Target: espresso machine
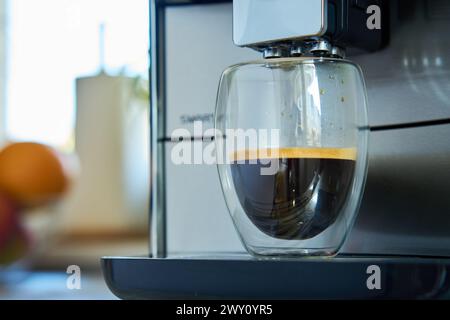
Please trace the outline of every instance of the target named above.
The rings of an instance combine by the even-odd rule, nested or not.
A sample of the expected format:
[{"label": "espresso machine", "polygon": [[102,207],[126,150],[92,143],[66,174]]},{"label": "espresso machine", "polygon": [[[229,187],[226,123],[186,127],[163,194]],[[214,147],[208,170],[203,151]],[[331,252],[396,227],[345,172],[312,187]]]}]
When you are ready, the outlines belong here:
[{"label": "espresso machine", "polygon": [[[320,298],[448,298],[450,261],[450,143],[450,40],[445,33],[450,28],[450,2],[443,0],[233,0],[153,0],[150,4],[151,151],[151,169],[150,254],[145,257],[104,257],[102,263],[107,285],[121,298]],[[218,84],[222,73],[228,66],[247,61],[279,59],[304,56],[325,57],[348,60],[360,66],[364,75],[368,96],[369,142],[367,178],[356,220],[343,246],[335,258],[256,258],[249,255],[242,244],[228,212],[215,166],[202,164],[182,165],[173,163],[171,156],[173,148],[181,143],[191,144],[193,148],[204,148],[215,136],[203,134],[213,127]],[[379,270],[380,284],[374,288],[367,284],[372,270]],[[173,132],[181,128],[187,134],[174,140]],[[194,126],[200,122],[202,126],[201,132]]]}]

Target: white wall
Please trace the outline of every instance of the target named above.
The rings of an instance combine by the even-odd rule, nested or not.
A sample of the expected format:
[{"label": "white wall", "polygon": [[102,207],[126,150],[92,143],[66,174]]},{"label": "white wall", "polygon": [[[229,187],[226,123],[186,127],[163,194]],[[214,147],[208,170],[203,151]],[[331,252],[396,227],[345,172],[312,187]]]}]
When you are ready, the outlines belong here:
[{"label": "white wall", "polygon": [[7,62],[8,54],[7,50],[8,48],[7,44],[8,34],[8,19],[7,0],[0,0],[0,145],[4,142],[5,138],[5,120],[6,96],[7,86],[6,88],[7,78]]}]

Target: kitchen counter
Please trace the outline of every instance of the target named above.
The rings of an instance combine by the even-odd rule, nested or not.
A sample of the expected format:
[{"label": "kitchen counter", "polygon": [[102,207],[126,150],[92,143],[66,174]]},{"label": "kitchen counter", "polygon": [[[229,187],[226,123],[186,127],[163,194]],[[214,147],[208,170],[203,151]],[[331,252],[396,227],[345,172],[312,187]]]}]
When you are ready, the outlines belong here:
[{"label": "kitchen counter", "polygon": [[89,300],[93,299],[98,300],[104,300],[117,299],[108,289],[100,273],[81,273],[81,290],[69,290],[66,285],[68,276],[65,272],[47,271],[39,271],[17,272],[8,274],[7,280],[3,279],[4,283],[0,283],[0,300]]}]

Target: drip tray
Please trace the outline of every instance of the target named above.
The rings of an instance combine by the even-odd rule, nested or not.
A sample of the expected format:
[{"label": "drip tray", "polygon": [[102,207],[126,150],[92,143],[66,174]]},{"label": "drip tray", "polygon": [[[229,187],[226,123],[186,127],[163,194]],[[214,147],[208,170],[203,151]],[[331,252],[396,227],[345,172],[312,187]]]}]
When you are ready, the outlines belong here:
[{"label": "drip tray", "polygon": [[116,296],[125,299],[411,299],[450,299],[450,259],[446,258],[358,256],[341,256],[329,258],[277,259],[259,260],[243,254],[236,255],[173,257],[164,259],[145,257],[102,257],[102,268],[107,285]]}]

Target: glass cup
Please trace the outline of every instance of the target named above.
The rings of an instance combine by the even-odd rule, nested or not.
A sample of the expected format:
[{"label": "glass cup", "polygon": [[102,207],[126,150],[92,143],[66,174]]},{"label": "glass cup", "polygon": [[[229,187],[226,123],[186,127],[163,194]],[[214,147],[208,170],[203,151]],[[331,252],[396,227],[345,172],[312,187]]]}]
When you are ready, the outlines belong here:
[{"label": "glass cup", "polygon": [[215,118],[216,142],[219,175],[226,203],[239,236],[249,253],[259,256],[333,256],[338,252],[351,228],[358,210],[363,191],[367,168],[368,136],[367,102],[365,86],[360,68],[353,63],[342,59],[320,58],[284,58],[256,61],[232,66],[224,71],[219,86]]}]

